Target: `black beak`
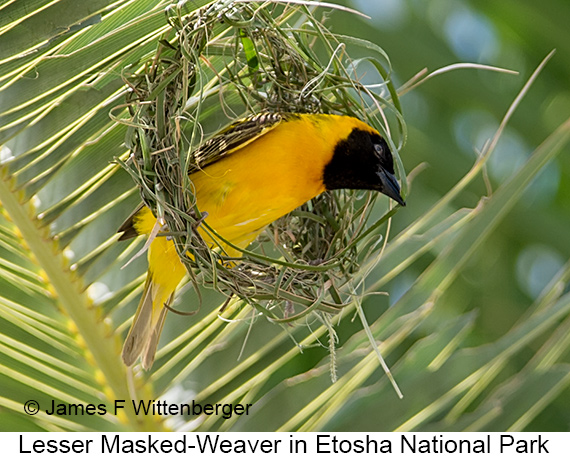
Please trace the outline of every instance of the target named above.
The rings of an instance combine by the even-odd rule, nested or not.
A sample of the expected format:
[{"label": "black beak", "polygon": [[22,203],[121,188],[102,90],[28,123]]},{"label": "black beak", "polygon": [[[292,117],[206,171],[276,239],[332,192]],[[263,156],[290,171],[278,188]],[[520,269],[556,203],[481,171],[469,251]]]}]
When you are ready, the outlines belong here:
[{"label": "black beak", "polygon": [[400,194],[400,187],[396,178],[393,174],[388,172],[382,168],[377,174],[380,180],[382,189],[381,188],[381,192],[389,197],[394,200],[402,206],[406,205]]}]

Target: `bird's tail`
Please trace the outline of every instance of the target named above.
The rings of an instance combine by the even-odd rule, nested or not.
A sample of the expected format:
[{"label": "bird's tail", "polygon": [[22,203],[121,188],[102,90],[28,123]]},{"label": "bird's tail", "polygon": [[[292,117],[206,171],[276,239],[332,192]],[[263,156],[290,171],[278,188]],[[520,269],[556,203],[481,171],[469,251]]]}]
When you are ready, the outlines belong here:
[{"label": "bird's tail", "polygon": [[140,302],[131,327],[124,344],[122,352],[122,357],[125,365],[130,366],[135,363],[138,357],[142,355],[142,365],[145,370],[149,370],[152,366],[157,348],[159,339],[167,312],[167,308],[164,304],[170,306],[174,298],[174,291],[169,295],[164,303],[159,303],[152,299],[164,296],[165,295],[156,290],[159,286],[153,282],[152,275],[148,274],[146,280],[142,297]]},{"label": "bird's tail", "polygon": [[141,355],[143,368],[147,370],[152,367],[160,336],[168,309],[173,301],[176,288],[186,274],[186,270],[177,253],[173,242],[166,237],[157,237],[152,241],[148,252],[149,268],[142,296],[134,318],[132,326],[128,334],[123,347],[122,356],[124,363],[130,367]]}]

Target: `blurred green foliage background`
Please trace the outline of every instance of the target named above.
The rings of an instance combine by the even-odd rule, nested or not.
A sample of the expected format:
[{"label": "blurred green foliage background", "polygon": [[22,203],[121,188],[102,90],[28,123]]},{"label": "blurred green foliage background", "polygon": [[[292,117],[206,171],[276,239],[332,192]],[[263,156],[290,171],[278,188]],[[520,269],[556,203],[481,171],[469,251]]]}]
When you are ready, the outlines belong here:
[{"label": "blurred green foliage background", "polygon": [[[394,218],[395,227],[402,227],[415,219],[455,184],[469,169],[477,153],[492,135],[521,86],[541,60],[555,48],[556,53],[515,113],[487,166],[492,187],[509,179],[536,147],[570,115],[570,3],[563,0],[532,1],[450,0],[353,0],[342,2],[369,15],[370,21],[358,18],[332,17],[335,27],[345,27],[382,46],[390,57],[395,75],[400,83],[407,81],[424,67],[431,71],[456,62],[472,62],[491,65],[518,71],[518,76],[471,70],[460,70],[439,76],[405,95],[401,99],[409,130],[408,142],[402,153],[408,173],[420,164],[428,165],[414,178],[407,207]],[[477,345],[495,340],[516,322],[570,257],[570,153],[567,145],[564,151],[538,175],[519,202],[472,258],[455,282],[436,304],[437,312],[454,314],[474,309],[477,314],[476,325],[468,340],[470,344]],[[568,430],[570,422],[570,393],[567,388],[559,400],[533,423],[532,428],[547,430]],[[453,202],[456,208],[473,206],[487,190],[482,178]],[[392,301],[416,279],[411,270],[391,285]],[[532,356],[539,341],[518,355],[506,370],[516,370]],[[415,270],[418,275],[425,265],[426,259],[417,262]]]}]

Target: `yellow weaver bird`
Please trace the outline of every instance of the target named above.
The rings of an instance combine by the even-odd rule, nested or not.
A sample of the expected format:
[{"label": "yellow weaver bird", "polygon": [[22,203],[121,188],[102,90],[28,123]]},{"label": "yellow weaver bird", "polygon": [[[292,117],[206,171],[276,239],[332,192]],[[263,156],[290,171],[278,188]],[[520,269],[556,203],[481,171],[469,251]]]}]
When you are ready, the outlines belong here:
[{"label": "yellow weaver bird", "polygon": [[[394,174],[393,159],[387,143],[375,129],[355,118],[336,115],[306,114],[276,114],[262,113],[237,122],[203,144],[195,154],[198,167],[190,172],[190,178],[195,188],[196,204],[201,213],[207,214],[206,221],[217,234],[240,248],[246,248],[267,225],[325,191],[337,189],[363,189],[379,191],[405,206]],[[156,237],[150,245],[148,253],[149,267],[142,297],[123,348],[122,357],[125,364],[130,367],[142,354],[143,368],[151,369],[167,310],[173,299],[176,288],[187,272],[177,253],[173,242],[166,237]],[[141,206],[119,229],[122,234],[120,240],[151,233],[157,219],[147,207]],[[222,247],[229,256],[240,257],[242,253],[221,243]],[[219,245],[205,231],[199,230],[205,241],[212,247]]]}]

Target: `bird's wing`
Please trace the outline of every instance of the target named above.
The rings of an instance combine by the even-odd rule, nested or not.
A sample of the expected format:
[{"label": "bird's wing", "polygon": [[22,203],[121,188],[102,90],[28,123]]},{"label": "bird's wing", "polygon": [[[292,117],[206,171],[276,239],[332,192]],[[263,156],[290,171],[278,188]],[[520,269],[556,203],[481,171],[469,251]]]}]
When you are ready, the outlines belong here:
[{"label": "bird's wing", "polygon": [[198,147],[194,153],[195,169],[190,169],[189,173],[199,170],[242,148],[274,128],[284,119],[284,114],[263,112],[242,119],[232,124],[225,129],[221,131]]},{"label": "bird's wing", "polygon": [[134,227],[134,217],[144,206],[143,202],[137,206],[137,207],[122,224],[118,229],[116,233],[121,233],[121,235],[118,239],[118,241],[127,240],[135,237],[139,235],[139,234]]}]

